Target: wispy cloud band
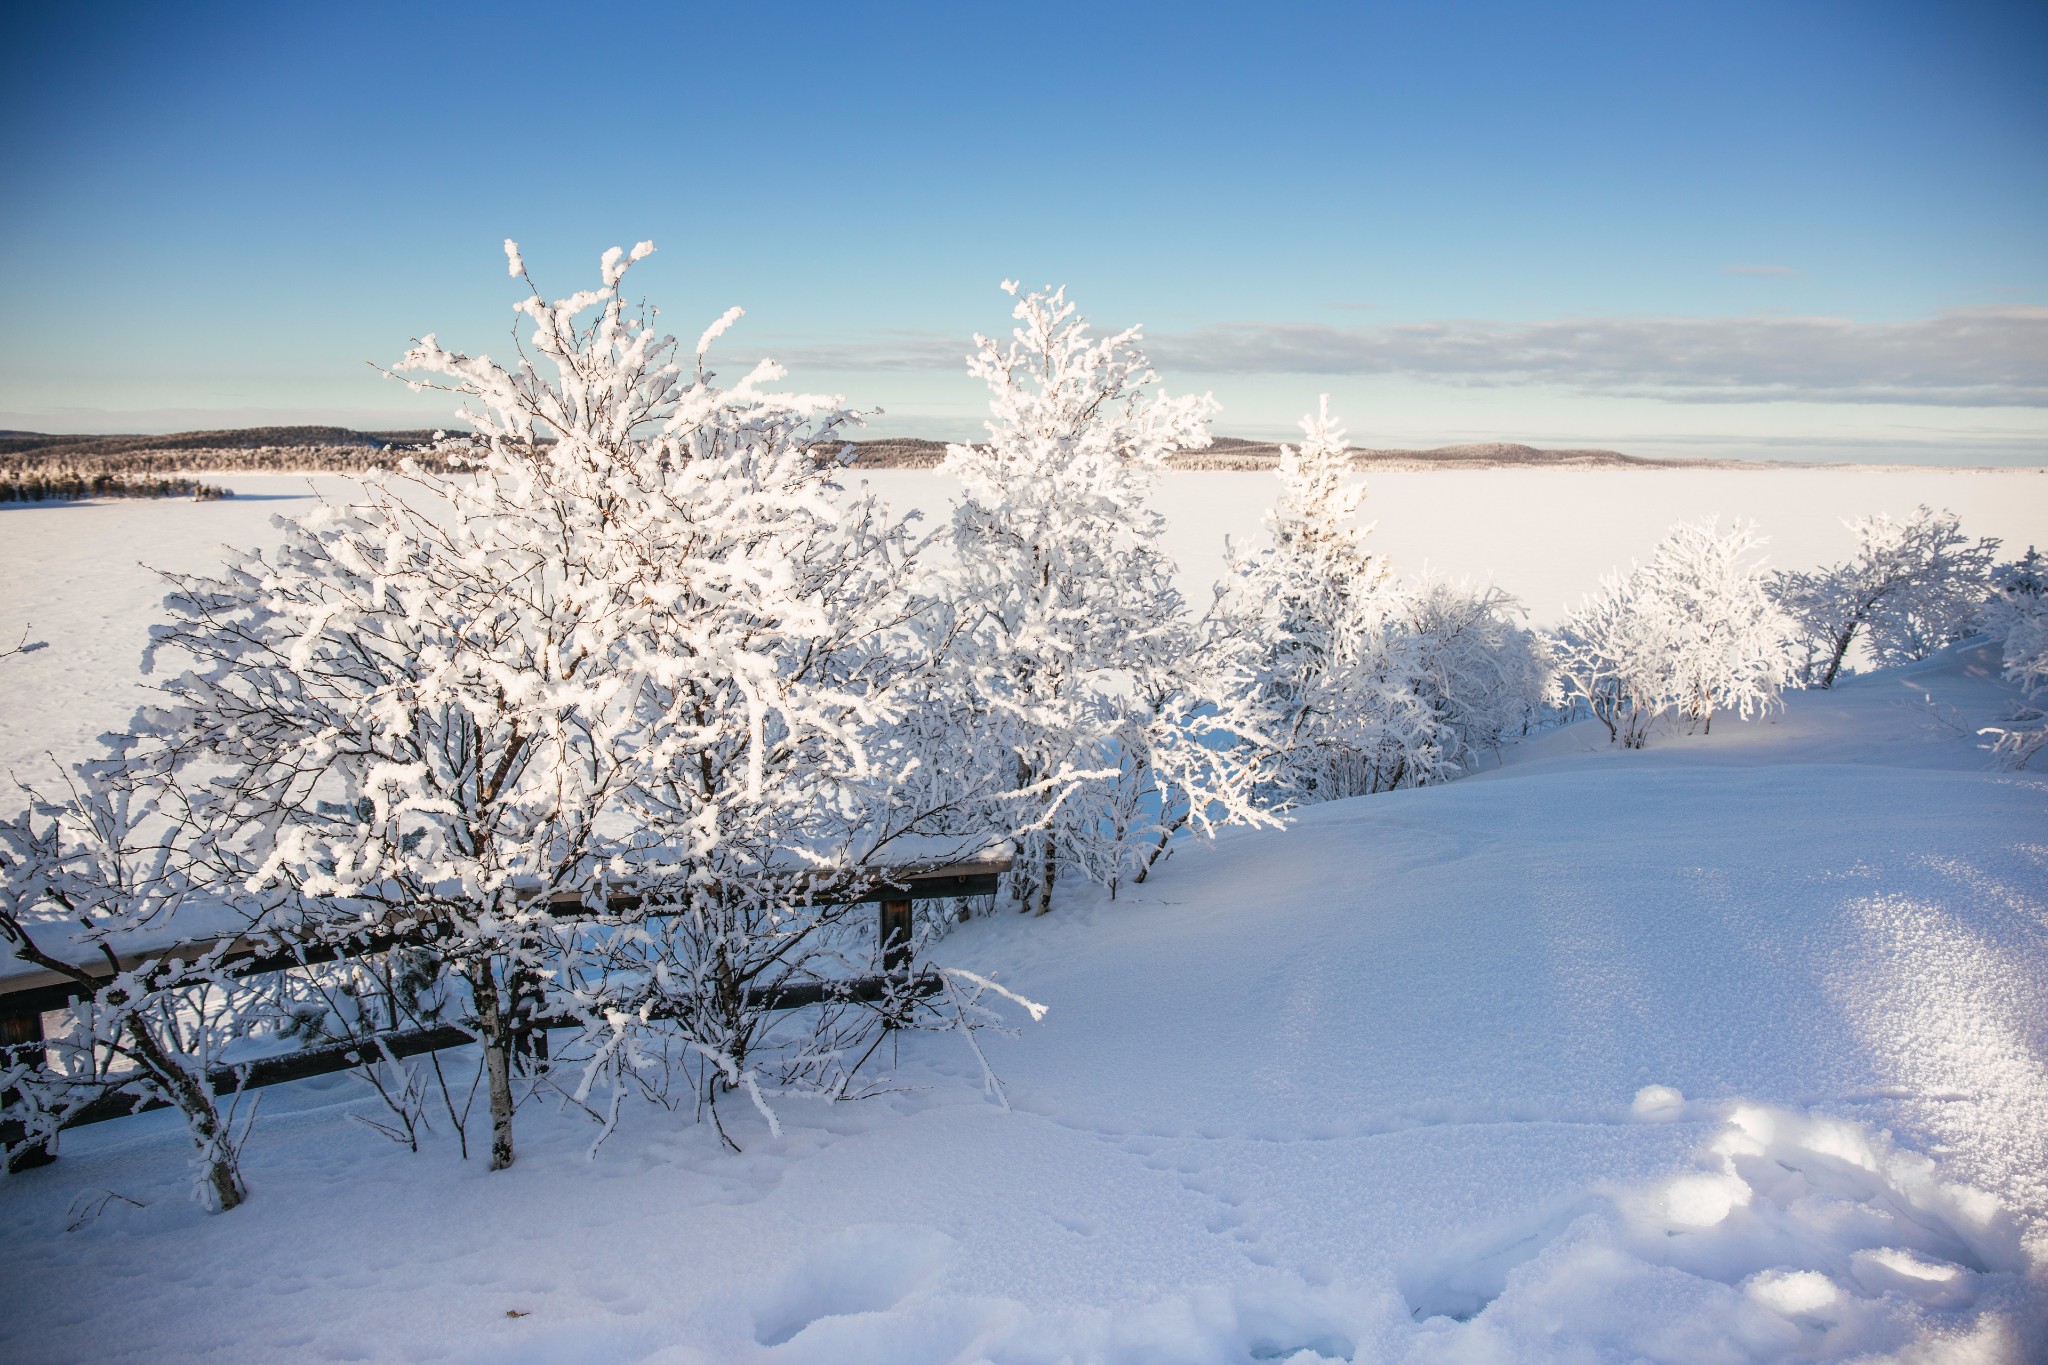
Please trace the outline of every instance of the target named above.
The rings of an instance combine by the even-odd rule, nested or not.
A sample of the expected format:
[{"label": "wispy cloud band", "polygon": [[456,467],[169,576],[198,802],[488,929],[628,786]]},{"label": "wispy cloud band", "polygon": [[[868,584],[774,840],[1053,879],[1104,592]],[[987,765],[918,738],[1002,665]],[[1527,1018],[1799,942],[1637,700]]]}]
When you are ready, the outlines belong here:
[{"label": "wispy cloud band", "polygon": [[[1513,324],[1471,320],[1347,327],[1310,323],[1231,322],[1147,338],[1147,351],[1163,373],[1397,376],[1462,386],[1546,385],[1587,393],[1689,402],[1743,403],[1788,401],[1966,406],[2048,406],[2048,306],[1994,305],[1951,309],[1909,322],[1864,322],[1809,316],[1583,318]],[[795,369],[843,371],[951,370],[961,367],[968,343],[941,333],[898,331],[857,343],[774,347],[772,352]]]},{"label": "wispy cloud band", "polygon": [[1825,317],[1653,317],[1577,319],[1521,324],[1450,322],[1341,328],[1310,324],[1226,324],[1152,341],[1152,356],[1164,368],[1207,373],[1391,374],[1465,385],[1547,384],[1588,392],[1694,402],[1799,401],[1983,406],[2048,405],[2048,307],[1988,306],[1946,310],[1930,318],[1900,323],[1864,323]]}]

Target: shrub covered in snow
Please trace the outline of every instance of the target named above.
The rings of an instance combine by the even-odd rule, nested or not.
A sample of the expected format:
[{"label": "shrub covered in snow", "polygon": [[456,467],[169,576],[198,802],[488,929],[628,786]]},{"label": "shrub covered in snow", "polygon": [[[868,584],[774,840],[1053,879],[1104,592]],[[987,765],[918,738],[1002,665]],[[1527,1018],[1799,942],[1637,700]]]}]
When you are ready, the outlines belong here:
[{"label": "shrub covered in snow", "polygon": [[1517,623],[1524,609],[1512,595],[1491,584],[1479,588],[1427,577],[1403,586],[1401,630],[1413,644],[1413,687],[1435,719],[1441,750],[1462,769],[1471,770],[1483,757],[1524,736],[1542,718],[1555,667],[1550,648],[1539,634]]},{"label": "shrub covered in snow", "polygon": [[1994,595],[1983,616],[1988,630],[2002,638],[2002,672],[2005,680],[2019,687],[2024,695],[2006,724],[1984,730],[2000,763],[2013,768],[2024,767],[2035,754],[2048,747],[2048,710],[2041,704],[2048,695],[2048,568],[2032,546],[2020,560],[1999,567],[1993,574]]},{"label": "shrub covered in snow", "polygon": [[1754,553],[1761,543],[1753,526],[1738,524],[1723,534],[1711,521],[1674,527],[1647,563],[1603,578],[1599,589],[1570,614],[1553,641],[1558,661],[1558,689],[1565,704],[1582,705],[1624,746],[1641,748],[1658,718],[1673,713],[1708,731],[1715,711],[1733,711],[1744,719],[1776,706],[1793,673],[1792,626],[1770,597],[1765,573]]},{"label": "shrub covered in snow", "polygon": [[1937,513],[1923,505],[1909,518],[1896,521],[1882,513],[1848,522],[1857,543],[1856,555],[1843,563],[1811,572],[1779,572],[1772,577],[1772,593],[1799,625],[1802,650],[1801,679],[1808,686],[1830,687],[1848,664],[1851,647],[1861,635],[1871,658],[1880,665],[1914,661],[1972,633],[1974,618],[1990,592],[1988,575],[1998,543],[1994,538],[1971,541],[1960,532],[1959,519],[1951,512]]},{"label": "shrub covered in snow", "polygon": [[29,809],[0,824],[0,941],[19,959],[80,987],[83,1002],[42,1046],[0,1054],[0,1094],[7,1097],[4,1133],[8,1170],[44,1161],[63,1124],[119,1087],[136,1104],[158,1101],[180,1112],[196,1150],[195,1195],[216,1211],[232,1210],[247,1197],[239,1159],[253,1105],[239,1123],[235,1105],[219,1105],[208,1079],[223,1047],[248,1030],[246,993],[220,971],[219,948],[189,961],[157,961],[126,969],[111,952],[90,971],[61,955],[74,939],[98,950],[114,937],[171,917],[197,890],[191,826],[163,808],[183,796],[173,784],[132,771],[117,760],[83,767],[61,797],[46,800],[28,791]]}]

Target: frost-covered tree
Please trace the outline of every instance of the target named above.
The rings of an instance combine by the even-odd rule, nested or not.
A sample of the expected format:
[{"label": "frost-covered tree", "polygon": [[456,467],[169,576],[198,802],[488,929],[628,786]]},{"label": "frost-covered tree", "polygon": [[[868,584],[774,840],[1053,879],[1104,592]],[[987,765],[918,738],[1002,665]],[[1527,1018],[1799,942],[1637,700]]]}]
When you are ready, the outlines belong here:
[{"label": "frost-covered tree", "polygon": [[1222,819],[1257,819],[1251,768],[1242,758],[1249,719],[1236,713],[1235,652],[1226,638],[1205,633],[1189,613],[1160,540],[1163,522],[1145,501],[1169,451],[1207,445],[1211,398],[1159,394],[1136,329],[1095,337],[1061,290],[1019,297],[1008,341],[979,337],[968,368],[992,393],[987,443],[950,446],[944,469],[963,485],[951,525],[956,571],[948,591],[962,626],[951,687],[963,710],[953,728],[977,735],[978,758],[1005,767],[977,775],[982,791],[1009,794],[1002,818],[1019,836],[1011,890],[1021,906],[1041,914],[1050,907],[1057,879],[1069,870],[1109,885],[1145,874],[1179,828],[1205,829]]},{"label": "frost-covered tree", "polygon": [[2016,560],[1996,566],[1990,573],[1990,593],[1981,608],[1976,626],[1980,632],[2001,640],[2007,638],[2010,628],[2018,618],[2031,615],[2036,604],[2048,596],[2048,562],[2035,547],[2031,546]]},{"label": "frost-covered tree", "polygon": [[1657,718],[1672,712],[1709,731],[1716,711],[1732,711],[1745,719],[1778,706],[1793,673],[1792,626],[1769,595],[1767,575],[1756,553],[1762,542],[1751,525],[1738,524],[1723,533],[1710,521],[1673,527],[1647,563],[1603,578],[1599,589],[1568,617],[1555,639],[1561,695],[1567,703],[1583,704],[1626,747],[1642,748]]},{"label": "frost-covered tree", "polygon": [[[769,391],[782,371],[765,361],[731,388],[716,385],[705,354],[739,310],[714,323],[690,355],[623,304],[618,285],[651,244],[605,253],[601,287],[547,302],[508,241],[510,271],[529,287],[517,310],[531,326],[513,366],[419,341],[397,368],[409,382],[463,395],[477,453],[448,473],[412,465],[368,480],[361,498],[288,524],[279,550],[242,556],[221,576],[178,577],[153,649],[188,665],[160,683],[165,700],[143,718],[172,765],[209,776],[203,794],[223,871],[249,886],[287,890],[294,938],[416,930],[467,985],[488,1083],[494,1169],[513,1160],[514,1070],[542,1015],[564,1009],[587,1021],[591,1070],[620,1079],[647,1056],[636,1039],[655,1024],[704,1068],[704,1085],[761,1098],[766,1006],[776,988],[817,968],[842,911],[827,894],[916,821],[891,802],[897,776],[875,762],[869,738],[896,718],[895,683],[910,672],[905,533],[870,500],[837,489],[830,436],[847,417],[832,400]],[[840,1050],[798,1037],[779,1044],[796,1071],[828,1069]],[[634,908],[591,929],[623,892]]]},{"label": "frost-covered tree", "polygon": [[1847,523],[1858,544],[1853,558],[1834,566],[1810,572],[1781,572],[1773,576],[1773,593],[1800,628],[1804,658],[1802,678],[1809,686],[1830,687],[1848,664],[1851,647],[1861,636],[1872,659],[1881,665],[1915,661],[1971,633],[1973,618],[1989,593],[1988,575],[1998,543],[1995,539],[1968,540],[1953,512],[1937,513],[1925,505],[1903,521],[1879,513]]},{"label": "frost-covered tree", "polygon": [[1606,728],[1611,740],[1630,748],[1642,748],[1655,721],[1669,705],[1667,685],[1671,657],[1676,648],[1670,632],[1675,623],[1648,601],[1638,568],[1627,573],[1611,572],[1602,576],[1596,589],[1569,613],[1549,642],[1557,665],[1556,698],[1566,706],[1582,706]]},{"label": "frost-covered tree", "polygon": [[194,879],[190,824],[174,806],[178,792],[155,780],[137,782],[118,757],[78,767],[59,800],[27,792],[28,808],[0,825],[0,938],[15,957],[73,983],[79,996],[56,1036],[17,1050],[0,1062],[0,1094],[5,1094],[9,1165],[43,1159],[62,1124],[85,1107],[119,1092],[135,1105],[157,1100],[179,1110],[196,1150],[195,1194],[217,1212],[235,1208],[248,1197],[239,1159],[248,1124],[216,1101],[210,1074],[224,1045],[252,1028],[253,1013],[233,1008],[239,988],[219,967],[223,949],[123,966],[111,944],[167,920],[207,890]]},{"label": "frost-covered tree", "polygon": [[1674,621],[1671,633],[1674,649],[1669,687],[1675,711],[1708,732],[1715,711],[1732,712],[1744,719],[1779,706],[1782,690],[1793,681],[1792,624],[1774,603],[1759,553],[1763,541],[1753,524],[1737,523],[1723,534],[1712,521],[1674,526],[1644,569],[1646,601]]}]

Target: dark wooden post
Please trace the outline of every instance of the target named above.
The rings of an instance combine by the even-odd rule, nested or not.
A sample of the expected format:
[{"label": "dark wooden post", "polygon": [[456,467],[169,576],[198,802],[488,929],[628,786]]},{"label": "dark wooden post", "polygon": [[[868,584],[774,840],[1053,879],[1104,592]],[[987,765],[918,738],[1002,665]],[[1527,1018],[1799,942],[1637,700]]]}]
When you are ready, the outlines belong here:
[{"label": "dark wooden post", "polygon": [[508,975],[508,992],[513,1054],[523,1067],[538,1071],[546,1071],[549,1061],[549,1042],[546,1029],[539,1024],[544,1004],[543,984],[537,973],[522,964],[514,967]]},{"label": "dark wooden post", "polygon": [[912,900],[906,899],[885,899],[879,903],[879,939],[883,972],[891,976],[908,973],[912,962]]},{"label": "dark wooden post", "polygon": [[[41,1012],[0,1015],[0,1053],[9,1065],[22,1062],[39,1064],[45,1059],[44,1034]],[[57,1158],[45,1143],[13,1150],[6,1160],[6,1171],[13,1173],[48,1164]],[[12,1149],[23,1140],[27,1129],[20,1120],[8,1119],[0,1122],[0,1147]],[[0,1096],[0,1102],[14,1097],[11,1090]]]}]

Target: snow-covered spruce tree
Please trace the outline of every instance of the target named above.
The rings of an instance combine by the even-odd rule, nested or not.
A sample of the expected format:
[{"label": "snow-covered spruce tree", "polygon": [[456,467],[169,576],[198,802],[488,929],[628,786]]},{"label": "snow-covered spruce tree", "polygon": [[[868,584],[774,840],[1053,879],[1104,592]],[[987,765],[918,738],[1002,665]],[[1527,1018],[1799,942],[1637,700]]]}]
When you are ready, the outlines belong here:
[{"label": "snow-covered spruce tree", "polygon": [[[844,416],[827,400],[764,391],[781,372],[766,361],[731,389],[714,386],[704,353],[739,310],[709,328],[691,360],[621,303],[620,279],[653,245],[605,253],[601,288],[546,302],[508,241],[511,273],[529,286],[517,308],[533,328],[512,368],[420,341],[397,367],[413,383],[466,397],[477,456],[448,474],[411,465],[368,480],[361,498],[288,524],[280,550],[244,556],[219,577],[179,577],[153,651],[190,660],[143,722],[176,764],[203,773],[223,870],[250,886],[291,891],[297,938],[418,930],[467,985],[488,1081],[494,1169],[513,1161],[514,1066],[539,1014],[566,1007],[589,1021],[602,1066],[619,1060],[622,1032],[666,1012],[724,1085],[759,1090],[732,1022],[763,1003],[750,989],[803,966],[807,931],[826,911],[790,908],[801,869],[857,862],[894,828],[870,816],[863,733],[890,718],[891,630],[909,611],[895,582],[903,536],[870,502],[834,503],[828,481],[839,460],[810,454]],[[576,934],[622,888],[640,895],[637,922]],[[580,970],[622,943],[636,944],[637,976]],[[707,975],[723,995],[703,1004]]]},{"label": "snow-covered spruce tree", "polygon": [[1937,513],[1925,505],[1901,522],[1881,513],[1847,523],[1857,542],[1856,555],[1841,564],[1810,572],[1777,572],[1772,581],[1773,594],[1799,625],[1804,657],[1801,681],[1810,686],[1830,687],[1848,664],[1851,647],[1861,635],[1872,660],[1881,665],[1914,661],[1970,633],[1975,614],[1989,594],[1988,575],[1998,543],[1995,539],[1967,540],[1954,513]]},{"label": "snow-covered spruce tree", "polygon": [[1710,522],[1674,526],[1648,563],[1601,579],[1600,589],[1569,615],[1552,642],[1558,663],[1558,690],[1566,704],[1584,704],[1615,740],[1631,748],[1643,747],[1657,718],[1673,711],[1708,731],[1715,711],[1732,711],[1745,718],[1776,707],[1793,674],[1792,627],[1771,599],[1766,574],[1754,553],[1761,543],[1752,526],[1738,524],[1723,534]]},{"label": "snow-covered spruce tree", "polygon": [[1330,418],[1325,397],[1317,415],[1304,419],[1301,447],[1282,445],[1278,469],[1280,495],[1265,520],[1269,546],[1234,562],[1224,604],[1241,631],[1258,642],[1254,686],[1279,750],[1271,766],[1281,802],[1331,800],[1439,779],[1449,771],[1437,714],[1423,695],[1419,643],[1404,626],[1406,606],[1383,561],[1364,547],[1368,528],[1354,519],[1365,492],[1363,485],[1346,487],[1352,471],[1344,433]]},{"label": "snow-covered spruce tree", "polygon": [[1061,290],[1023,295],[1012,310],[1017,326],[1007,342],[979,336],[968,366],[992,391],[987,443],[950,446],[944,469],[963,484],[951,526],[956,565],[948,593],[960,614],[962,637],[952,688],[970,710],[961,723],[982,739],[980,757],[1006,766],[977,776],[1018,836],[1010,891],[1021,907],[1043,914],[1060,875],[1074,871],[1114,888],[1125,876],[1142,879],[1178,828],[1207,829],[1219,821],[1262,819],[1253,800],[1254,772],[1245,752],[1253,720],[1241,711],[1237,646],[1191,619],[1160,541],[1162,521],[1145,501],[1169,451],[1207,445],[1212,398],[1160,395],[1134,329],[1093,337]]},{"label": "snow-covered spruce tree", "polygon": [[191,831],[173,787],[127,766],[119,755],[77,767],[62,798],[49,801],[28,790],[28,808],[0,825],[0,938],[17,958],[71,980],[81,992],[59,1033],[11,1053],[0,1066],[0,1094],[5,1094],[9,1163],[43,1160],[63,1123],[87,1106],[121,1092],[128,1102],[161,1101],[179,1110],[196,1150],[194,1194],[217,1212],[235,1208],[248,1197],[238,1161],[248,1126],[216,1101],[210,1075],[223,1045],[253,1026],[244,988],[220,969],[220,947],[187,960],[163,958],[123,968],[110,944],[137,930],[168,921],[205,890],[192,877]]}]

